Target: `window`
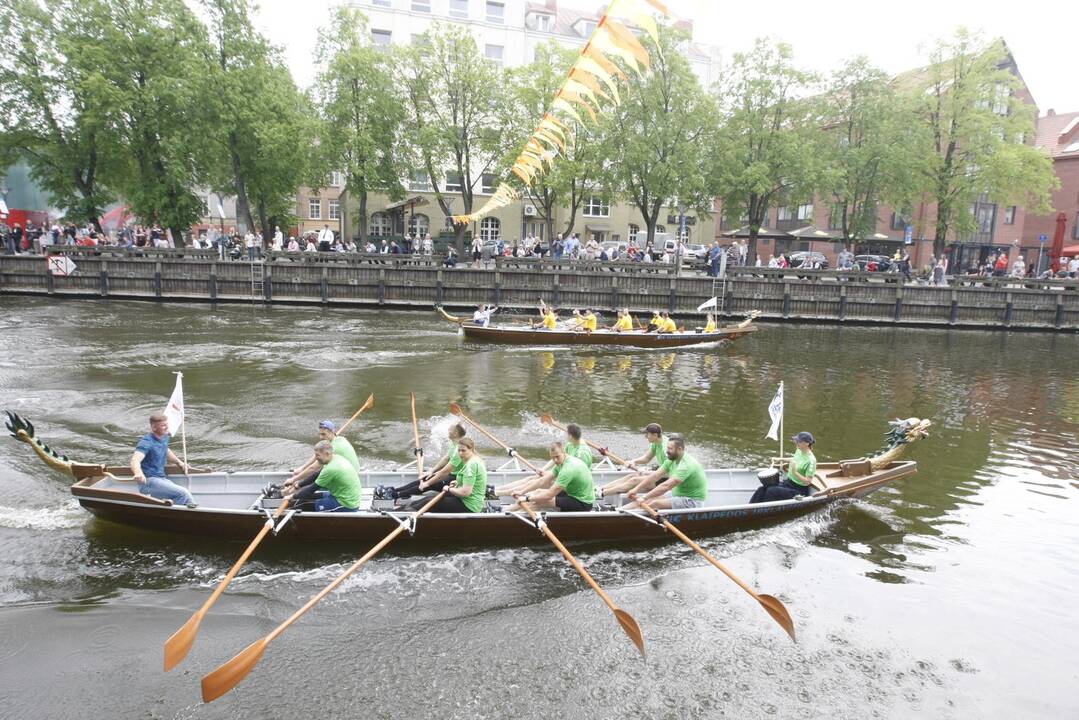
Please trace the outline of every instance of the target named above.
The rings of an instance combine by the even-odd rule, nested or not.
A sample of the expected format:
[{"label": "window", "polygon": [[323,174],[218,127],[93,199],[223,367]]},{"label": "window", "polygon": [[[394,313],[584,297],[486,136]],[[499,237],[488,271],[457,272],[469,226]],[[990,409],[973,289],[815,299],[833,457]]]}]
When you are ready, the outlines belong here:
[{"label": "window", "polygon": [[812,217],[812,213],[813,207],[812,202],[798,206],[796,215],[798,220],[810,220]]},{"label": "window", "polygon": [[460,192],[462,189],[462,182],[460,173],[452,172],[447,172],[445,180],[445,191],[450,192]]},{"label": "window", "polygon": [[329,182],[329,187],[342,187],[344,184],[344,177],[342,172],[338,171],[332,171],[330,175]]},{"label": "window", "polygon": [[909,223],[909,220],[902,214],[893,212],[891,222],[891,230],[904,230]]},{"label": "window", "polygon": [[392,35],[390,31],[385,30],[371,29],[371,35],[373,43],[378,46],[390,46]]},{"label": "window", "polygon": [[340,204],[338,199],[332,199],[328,201],[328,218],[332,220],[340,220]]},{"label": "window", "polygon": [[321,200],[317,197],[310,197],[308,201],[309,210],[308,215],[309,219],[321,219]]},{"label": "window", "polygon": [[829,221],[828,230],[842,230],[843,214],[843,205],[836,205],[831,208],[829,216]]},{"label": "window", "polygon": [[777,219],[780,221],[793,219],[792,209],[788,206],[782,206],[778,208],[777,215]]},{"label": "window", "polygon": [[468,0],[449,0],[449,15],[451,18],[464,19],[468,19],[469,15],[468,6]]},{"label": "window", "polygon": [[665,233],[666,229],[665,225],[657,225],[655,231],[655,232],[660,233]]},{"label": "window", "polygon": [[379,211],[372,214],[370,220],[370,230],[369,234],[374,237],[383,237],[391,235],[391,220],[387,213]]},{"label": "window", "polygon": [[503,64],[503,56],[504,46],[488,44],[485,47],[485,54],[486,58],[495,62],[501,67]]},{"label": "window", "polygon": [[582,209],[582,215],[588,217],[609,217],[610,211],[609,202],[596,195],[590,195],[584,202]]},{"label": "window", "polygon": [[497,241],[500,236],[500,219],[493,217],[486,217],[481,222],[480,232],[481,238],[484,242],[492,241]]},{"label": "window", "polygon": [[429,233],[430,229],[430,222],[428,216],[422,213],[410,215],[408,228],[410,232],[416,235],[422,236]]},{"label": "window", "polygon": [[495,178],[493,174],[483,174],[481,181],[481,193],[490,194],[494,192],[495,188]]},{"label": "window", "polygon": [[995,87],[992,108],[993,112],[1004,117],[1009,114],[1009,100],[1011,92],[1009,87],[1004,83],[997,83]]},{"label": "window", "polygon": [[412,191],[426,192],[432,190],[427,172],[422,170],[417,170],[412,173],[409,186]]},{"label": "window", "polygon": [[391,0],[372,0],[371,4],[376,7],[380,7],[391,8]]},{"label": "window", "polygon": [[1004,220],[1004,225],[1011,225],[1015,223],[1016,206],[1010,206],[1005,209]]},{"label": "window", "polygon": [[504,3],[500,2],[494,2],[488,1],[486,4],[486,18],[489,23],[504,24]]},{"label": "window", "polygon": [[631,241],[635,240],[637,235],[640,231],[639,225],[635,224],[629,224],[627,238]]},{"label": "window", "polygon": [[422,12],[431,13],[431,5],[430,0],[412,0],[411,5],[411,9],[415,12]]},{"label": "window", "polygon": [[552,16],[545,14],[535,14],[535,29],[544,32],[551,32],[553,25]]},{"label": "window", "polygon": [[595,30],[598,24],[594,21],[583,21],[578,24],[578,28],[582,37],[589,37]]}]

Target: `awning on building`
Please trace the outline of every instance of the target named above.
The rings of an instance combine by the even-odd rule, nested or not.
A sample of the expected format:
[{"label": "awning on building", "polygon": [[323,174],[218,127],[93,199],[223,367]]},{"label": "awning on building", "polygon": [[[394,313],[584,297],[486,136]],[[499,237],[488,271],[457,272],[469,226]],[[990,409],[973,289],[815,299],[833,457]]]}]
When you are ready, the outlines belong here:
[{"label": "awning on building", "polygon": [[611,230],[611,226],[608,224],[586,224],[586,230],[596,232],[607,232]]},{"label": "awning on building", "polygon": [[417,207],[425,206],[429,204],[429,200],[422,196],[415,196],[390,204],[386,206],[385,211],[395,211],[408,210]]},{"label": "awning on building", "polygon": [[[789,238],[790,234],[786,232],[772,229],[765,226],[761,226],[758,231],[757,236],[771,238]],[[723,237],[746,238],[750,237],[750,229],[748,225],[733,231],[722,233]]]},{"label": "awning on building", "polygon": [[867,241],[890,242],[902,243],[904,238],[894,238],[882,233],[877,232],[870,235],[857,238],[854,240],[862,242]]},{"label": "awning on building", "polygon": [[807,225],[807,226],[791,231],[788,234],[792,237],[803,240],[807,240],[836,241],[842,239],[841,238],[829,232],[823,231],[813,225]]}]

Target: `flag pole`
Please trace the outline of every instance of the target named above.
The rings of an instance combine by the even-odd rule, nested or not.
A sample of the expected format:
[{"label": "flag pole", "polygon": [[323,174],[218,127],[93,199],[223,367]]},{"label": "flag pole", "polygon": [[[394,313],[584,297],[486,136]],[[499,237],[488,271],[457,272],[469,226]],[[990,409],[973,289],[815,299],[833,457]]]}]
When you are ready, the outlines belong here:
[{"label": "flag pole", "polygon": [[[186,442],[186,403],[184,401],[181,422],[181,435],[184,470],[185,478],[190,482],[190,477],[189,475]],[[175,373],[178,377],[178,379],[182,380],[183,374],[179,371],[175,371]]]},{"label": "flag pole", "polygon": [[[782,461],[783,457],[784,437],[785,439],[784,428],[785,406],[785,398],[783,380],[780,383],[780,392],[783,401],[781,405],[780,430],[780,460]],[[186,465],[186,458],[185,463]]]}]

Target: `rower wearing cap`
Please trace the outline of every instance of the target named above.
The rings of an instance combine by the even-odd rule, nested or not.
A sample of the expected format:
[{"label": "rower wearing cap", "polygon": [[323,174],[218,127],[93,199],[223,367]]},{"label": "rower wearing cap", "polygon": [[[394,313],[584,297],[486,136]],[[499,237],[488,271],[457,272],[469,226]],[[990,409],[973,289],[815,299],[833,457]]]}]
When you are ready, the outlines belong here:
[{"label": "rower wearing cap", "polygon": [[[334,422],[328,419],[318,422],[318,433],[320,441],[326,441],[331,445],[334,456],[342,458],[349,463],[357,474],[361,471],[357,455],[351,443],[344,437],[337,434]],[[300,468],[294,470],[292,475],[284,484],[282,491],[286,494],[293,492],[302,487],[314,483],[323,468],[323,463],[320,463],[316,453]]]},{"label": "rower wearing cap", "polygon": [[679,435],[672,435],[666,444],[665,460],[659,469],[642,478],[638,484],[629,492],[628,497],[632,502],[626,505],[625,509],[629,510],[637,508],[640,502],[648,502],[654,509],[689,509],[703,506],[707,496],[707,481],[705,471],[699,462],[685,451],[684,439]]},{"label": "rower wearing cap", "polygon": [[628,462],[625,466],[634,472],[620,479],[611,482],[600,488],[599,497],[612,497],[630,490],[636,486],[647,473],[642,471],[640,467],[652,462],[662,463],[666,460],[665,449],[669,440],[663,435],[661,426],[657,423],[650,423],[642,431],[649,446],[647,451],[641,456]]},{"label": "rower wearing cap", "polygon": [[817,461],[812,450],[815,440],[811,433],[803,431],[798,433],[792,438],[797,448],[788,462],[785,479],[778,484],[770,486],[762,486],[755,491],[750,501],[752,503],[786,500],[796,497],[809,495],[812,491],[811,483],[816,472]]}]

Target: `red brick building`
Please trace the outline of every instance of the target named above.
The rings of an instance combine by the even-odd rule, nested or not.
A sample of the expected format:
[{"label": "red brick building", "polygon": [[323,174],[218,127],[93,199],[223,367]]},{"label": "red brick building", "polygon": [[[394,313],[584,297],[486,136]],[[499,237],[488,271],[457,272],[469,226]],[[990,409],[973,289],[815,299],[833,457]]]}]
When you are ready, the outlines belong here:
[{"label": "red brick building", "polygon": [[1055,173],[1062,186],[1052,194],[1052,213],[1045,215],[1031,215],[1026,220],[1023,237],[1023,244],[1038,247],[1041,235],[1047,238],[1043,255],[1047,255],[1056,229],[1057,213],[1064,212],[1066,219],[1064,246],[1079,244],[1079,112],[1058,114],[1051,108],[1045,116],[1039,117],[1035,144],[1046,151],[1053,160]]}]

